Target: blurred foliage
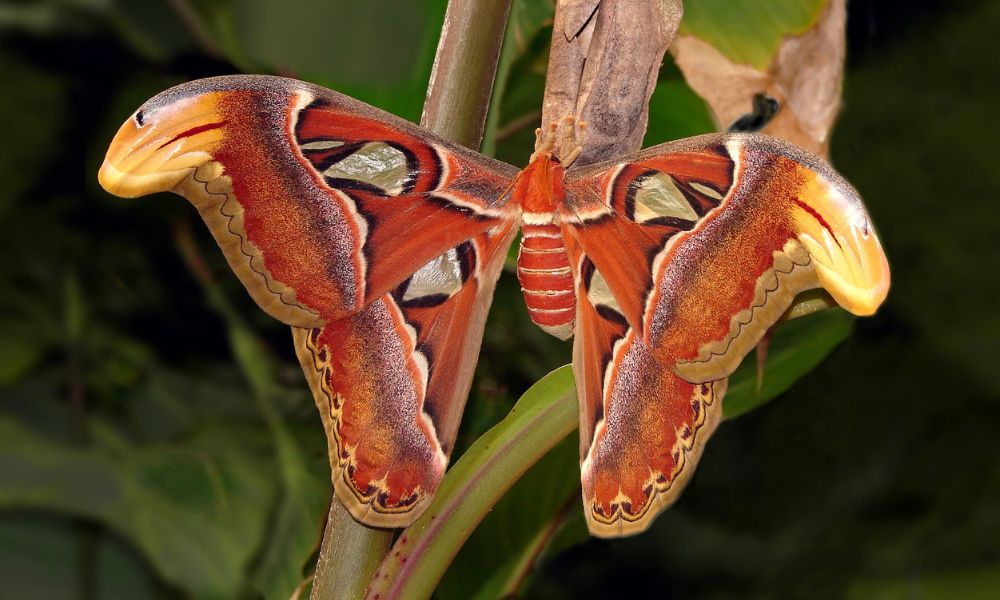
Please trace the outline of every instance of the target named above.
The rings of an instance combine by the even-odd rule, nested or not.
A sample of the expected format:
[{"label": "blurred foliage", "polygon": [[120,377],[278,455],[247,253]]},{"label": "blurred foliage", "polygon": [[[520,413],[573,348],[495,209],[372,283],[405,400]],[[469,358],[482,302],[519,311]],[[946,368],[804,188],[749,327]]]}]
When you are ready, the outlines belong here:
[{"label": "blurred foliage", "polygon": [[[571,367],[566,365],[545,376],[527,390],[503,420],[477,439],[450,468],[428,509],[413,524],[403,531],[369,591],[376,597],[422,598],[430,596],[445,571],[455,575],[449,579],[461,588],[454,597],[505,597],[517,590],[516,583],[532,564],[532,554],[520,547],[529,537],[547,541],[546,534],[560,524],[557,520],[549,526],[566,503],[563,488],[577,487],[578,477],[566,477],[576,469],[559,469],[565,444],[560,444],[578,425],[575,387]],[[487,513],[492,517],[505,517],[503,533],[493,528],[492,549],[488,554],[462,548],[463,544]],[[469,560],[452,562],[460,548]],[[533,490],[527,487],[542,479],[550,483]],[[534,507],[532,514],[523,514],[526,505]],[[518,489],[505,494],[516,481]],[[530,475],[518,481],[529,468]]]},{"label": "blurred foliage", "polygon": [[[509,481],[510,491],[495,505],[471,494],[462,501],[466,514],[470,505],[476,507],[481,521],[456,557],[437,593],[443,598],[484,598],[505,597],[522,592],[536,562],[587,540],[589,535],[580,506],[579,459],[578,438],[570,433],[519,479]],[[733,376],[724,403],[725,417],[731,418],[773,399],[814,366],[849,334],[852,318],[838,308],[783,324],[776,328],[762,386],[758,391],[755,356],[751,356]],[[550,444],[576,427],[575,397],[572,379],[565,368],[552,373],[529,389],[515,407],[526,411],[539,404],[551,403],[552,414],[533,428],[546,431]],[[528,438],[540,436],[530,428],[510,432],[509,418],[483,435],[461,460],[465,461],[484,441],[491,442],[478,452],[489,452],[494,436],[516,435],[512,444],[529,444]],[[455,465],[449,473],[429,513],[442,501],[449,501],[449,477],[469,477]],[[476,473],[476,479],[503,480],[503,473]],[[548,385],[546,392],[536,391],[544,383]],[[512,453],[515,461],[522,451]]]},{"label": "blurred foliage", "polygon": [[[181,80],[240,71],[273,72],[315,81],[414,120],[418,118],[446,1],[361,3],[348,0],[304,0],[291,9],[261,0],[41,0],[0,4],[0,119],[7,142],[0,149],[0,481],[0,596],[60,598],[287,597],[308,576],[330,490],[322,428],[292,352],[288,331],[253,307],[195,215],[173,195],[127,203],[98,190],[94,175],[115,128],[144,99]],[[725,408],[730,417],[761,407],[721,426],[685,496],[643,536],[609,542],[587,538],[579,504],[577,443],[572,433],[533,467],[485,517],[440,583],[440,598],[490,597],[503,591],[534,597],[615,597],[624,590],[661,596],[995,597],[1000,576],[1000,475],[998,346],[996,214],[991,197],[1000,180],[982,124],[993,121],[998,73],[990,36],[1000,22],[1000,6],[983,1],[851,0],[846,110],[833,144],[833,160],[864,195],[893,262],[894,288],[887,306],[805,379],[792,386],[852,331],[854,321],[835,310],[789,323],[776,331],[761,392],[757,393],[752,355],[732,381]],[[569,347],[531,326],[515,280],[501,278],[454,460],[508,413],[522,391],[570,358]],[[514,0],[483,149],[517,165],[527,161],[539,112],[552,13],[546,0]],[[732,57],[757,63],[786,35],[810,24],[822,2],[785,0],[755,11],[734,0],[689,1],[683,31],[697,28]],[[647,144],[709,131],[712,119],[667,57],[651,107]]]},{"label": "blurred foliage", "polygon": [[826,4],[826,0],[782,0],[763,3],[747,2],[740,0],[701,0],[685,3],[685,13],[678,35],[692,34],[706,41],[736,63],[745,63],[762,70],[770,65],[784,36],[802,34],[815,23]]}]

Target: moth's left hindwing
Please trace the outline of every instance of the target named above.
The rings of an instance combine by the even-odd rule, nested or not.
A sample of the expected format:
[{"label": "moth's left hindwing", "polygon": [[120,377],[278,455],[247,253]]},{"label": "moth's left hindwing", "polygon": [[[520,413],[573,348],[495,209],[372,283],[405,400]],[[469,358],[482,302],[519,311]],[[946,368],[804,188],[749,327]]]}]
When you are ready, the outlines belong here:
[{"label": "moth's left hindwing", "polygon": [[888,265],[862,203],[852,188],[825,164],[778,140],[761,136],[716,134],[652,148],[622,162],[594,166],[568,175],[566,204],[560,217],[577,286],[578,308],[574,363],[581,406],[581,458],[585,511],[592,534],[608,537],[642,532],[676,498],[691,475],[706,440],[719,421],[727,377],[789,306],[799,291],[822,286],[841,306],[857,314],[872,314],[885,297],[889,283]]},{"label": "moth's left hindwing", "polygon": [[133,197],[160,191],[176,191],[194,204],[250,295],[270,315],[294,327],[297,351],[327,428],[336,491],[357,519],[374,526],[402,526],[413,520],[426,505],[444,472],[470,385],[486,313],[517,218],[516,208],[508,205],[508,187],[517,169],[440,140],[411,124],[329,90],[281,77],[239,76],[201,80],[179,86],[154,97],[122,126],[111,146],[99,177],[104,188],[118,196]]},{"label": "moth's left hindwing", "polygon": [[296,350],[312,389],[331,444],[330,451],[336,495],[357,519],[372,526],[404,527],[423,511],[444,475],[469,391],[493,290],[515,230],[509,228],[485,233],[454,248],[416,272],[393,291],[368,304],[360,313],[312,330],[294,329]]}]

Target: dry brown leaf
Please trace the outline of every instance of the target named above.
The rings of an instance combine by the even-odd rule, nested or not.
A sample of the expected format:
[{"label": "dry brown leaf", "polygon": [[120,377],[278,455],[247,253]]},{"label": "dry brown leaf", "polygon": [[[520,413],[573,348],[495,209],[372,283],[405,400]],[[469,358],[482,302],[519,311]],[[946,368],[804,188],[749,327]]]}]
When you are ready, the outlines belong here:
[{"label": "dry brown leaf", "polygon": [[845,0],[830,0],[815,25],[802,35],[788,37],[783,40],[773,61],[765,72],[748,65],[735,63],[712,46],[692,35],[683,35],[674,40],[671,51],[688,84],[707,102],[720,128],[724,128],[749,111],[754,94],[765,92],[781,102],[781,110],[763,132],[789,141],[811,152],[824,156],[828,154],[830,131],[840,107],[845,47]]},{"label": "dry brown leaf", "polygon": [[590,45],[596,20],[592,18],[601,0],[559,0],[556,5],[550,54],[547,70],[541,123],[545,126],[569,114],[575,114],[576,99],[579,91],[583,68]]},{"label": "dry brown leaf", "polygon": [[574,115],[586,121],[588,126],[579,141],[584,149],[577,164],[586,164],[638,150],[641,146],[648,119],[648,104],[655,87],[663,55],[676,33],[683,12],[681,0],[561,0],[557,4],[552,47],[548,69],[542,119],[542,124],[557,122],[567,115]]}]

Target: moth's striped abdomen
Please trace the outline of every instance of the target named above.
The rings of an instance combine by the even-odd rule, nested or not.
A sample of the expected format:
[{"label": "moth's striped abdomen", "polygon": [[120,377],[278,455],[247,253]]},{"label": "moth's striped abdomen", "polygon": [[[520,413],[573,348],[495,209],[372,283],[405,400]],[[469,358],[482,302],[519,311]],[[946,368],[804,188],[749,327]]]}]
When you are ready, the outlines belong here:
[{"label": "moth's striped abdomen", "polygon": [[561,339],[572,337],[575,314],[575,296],[572,276],[560,228],[552,222],[536,225],[524,223],[518,261],[517,273],[531,320],[545,331]]},{"label": "moth's striped abdomen", "polygon": [[529,313],[533,322],[547,332],[561,339],[568,339],[572,336],[575,316],[575,296],[573,279],[560,227],[556,219],[556,210],[565,198],[563,183],[565,168],[546,152],[534,156],[530,164],[519,175],[514,187],[513,199],[522,209],[522,236],[518,260],[517,274]]}]

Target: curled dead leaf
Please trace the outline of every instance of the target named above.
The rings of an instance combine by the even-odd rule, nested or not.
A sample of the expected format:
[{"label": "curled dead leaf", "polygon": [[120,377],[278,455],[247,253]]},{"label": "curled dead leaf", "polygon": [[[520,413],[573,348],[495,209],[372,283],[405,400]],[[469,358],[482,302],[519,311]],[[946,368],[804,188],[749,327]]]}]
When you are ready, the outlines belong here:
[{"label": "curled dead leaf", "polygon": [[672,54],[688,83],[708,104],[720,128],[724,128],[749,111],[754,94],[765,92],[779,101],[782,107],[775,119],[769,123],[763,132],[789,141],[811,152],[824,156],[828,154],[829,134],[840,107],[845,49],[845,29],[846,13],[845,0],[829,0],[815,24],[802,34],[785,38],[767,69],[763,71],[749,65],[736,63],[714,47],[694,35],[682,35],[676,38],[671,47]]},{"label": "curled dead leaf", "polygon": [[683,11],[681,0],[561,0],[557,3],[552,47],[547,75],[542,121],[543,125],[558,121],[567,115],[575,115],[588,123],[584,138],[579,140],[583,149],[577,164],[586,164],[640,150],[648,119],[648,104],[655,87],[663,55],[677,31]]}]

